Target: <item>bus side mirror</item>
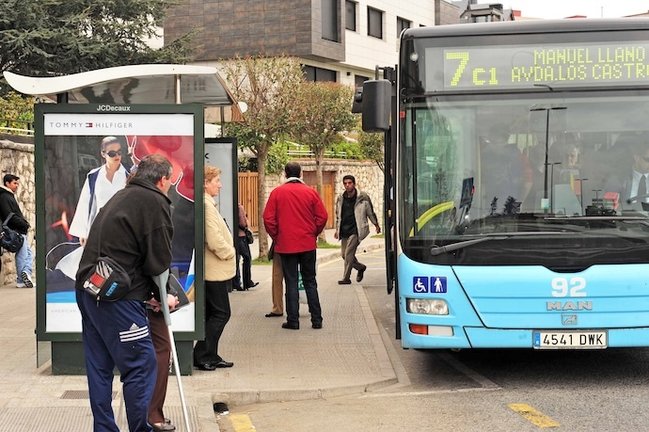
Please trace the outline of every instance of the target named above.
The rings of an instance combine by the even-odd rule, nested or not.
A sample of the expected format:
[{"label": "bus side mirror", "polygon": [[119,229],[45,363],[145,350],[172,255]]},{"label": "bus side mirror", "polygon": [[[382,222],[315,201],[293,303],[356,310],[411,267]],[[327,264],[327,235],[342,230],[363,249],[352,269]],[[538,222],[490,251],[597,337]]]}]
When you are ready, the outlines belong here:
[{"label": "bus side mirror", "polygon": [[368,80],[363,83],[363,88],[361,97],[362,101],[362,129],[366,132],[383,132],[389,130],[390,124],[391,100],[391,82],[382,78],[381,80]]}]

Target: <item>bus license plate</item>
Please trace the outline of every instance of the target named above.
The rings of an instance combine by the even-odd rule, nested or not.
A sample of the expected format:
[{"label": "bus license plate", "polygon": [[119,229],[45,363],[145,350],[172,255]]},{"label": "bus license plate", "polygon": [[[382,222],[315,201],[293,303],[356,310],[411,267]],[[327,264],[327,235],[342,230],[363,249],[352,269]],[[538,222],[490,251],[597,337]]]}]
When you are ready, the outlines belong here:
[{"label": "bus license plate", "polygon": [[566,332],[557,332],[533,331],[533,347],[536,349],[602,349],[607,348],[607,331],[588,331]]}]

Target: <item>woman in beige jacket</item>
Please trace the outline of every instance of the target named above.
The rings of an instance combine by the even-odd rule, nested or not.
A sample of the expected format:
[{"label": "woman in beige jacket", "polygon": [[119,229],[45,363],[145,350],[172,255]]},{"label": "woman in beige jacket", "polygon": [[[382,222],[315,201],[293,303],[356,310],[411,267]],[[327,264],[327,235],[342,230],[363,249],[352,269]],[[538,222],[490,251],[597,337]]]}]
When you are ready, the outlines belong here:
[{"label": "woman in beige jacket", "polygon": [[196,342],[193,353],[194,365],[197,369],[210,371],[219,368],[233,367],[233,363],[225,360],[218,355],[218,342],[225,326],[230,318],[231,312],[228,294],[231,290],[232,280],[235,275],[235,250],[232,236],[224,220],[220,215],[213,197],[218,195],[221,188],[220,169],[210,166],[205,166],[204,186],[205,227],[204,264],[205,286],[205,340]]}]

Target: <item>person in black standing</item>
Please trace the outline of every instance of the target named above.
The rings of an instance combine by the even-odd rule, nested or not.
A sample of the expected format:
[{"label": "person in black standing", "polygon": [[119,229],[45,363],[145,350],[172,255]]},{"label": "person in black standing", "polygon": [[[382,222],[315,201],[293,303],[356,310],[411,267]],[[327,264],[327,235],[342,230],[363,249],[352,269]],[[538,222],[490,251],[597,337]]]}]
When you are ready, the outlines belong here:
[{"label": "person in black standing", "polygon": [[[251,269],[252,259],[251,252],[246,233],[246,230],[249,229],[249,220],[245,209],[240,202],[238,205],[238,233],[236,247],[236,274],[233,285],[237,291],[245,291],[258,285],[258,282],[252,282]],[[243,268],[241,272],[241,258],[243,262]],[[243,276],[243,280],[242,282],[241,276]]]}]

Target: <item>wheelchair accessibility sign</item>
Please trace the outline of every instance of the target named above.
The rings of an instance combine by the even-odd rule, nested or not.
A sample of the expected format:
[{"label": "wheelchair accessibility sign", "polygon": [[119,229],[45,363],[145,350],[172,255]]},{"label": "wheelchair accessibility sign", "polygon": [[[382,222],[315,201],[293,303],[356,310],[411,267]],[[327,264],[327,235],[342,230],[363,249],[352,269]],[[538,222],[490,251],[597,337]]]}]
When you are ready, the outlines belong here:
[{"label": "wheelchair accessibility sign", "polygon": [[434,276],[430,277],[426,276],[413,276],[413,293],[447,293],[447,278],[442,276]]}]

